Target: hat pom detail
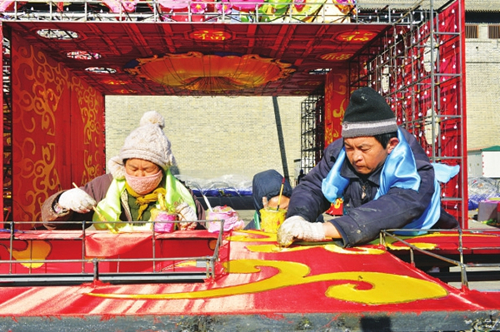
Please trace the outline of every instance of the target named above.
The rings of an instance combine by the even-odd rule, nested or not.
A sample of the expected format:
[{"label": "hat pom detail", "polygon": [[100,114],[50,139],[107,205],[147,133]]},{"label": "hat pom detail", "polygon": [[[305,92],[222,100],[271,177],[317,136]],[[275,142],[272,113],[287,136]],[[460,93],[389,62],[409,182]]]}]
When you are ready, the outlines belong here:
[{"label": "hat pom detail", "polygon": [[175,162],[171,149],[171,144],[163,131],[164,119],[157,111],[148,111],[142,116],[139,127],[132,131],[126,138],[120,153],[120,157],[123,163],[128,159],[136,158],[150,161],[165,170],[167,168]]},{"label": "hat pom detail", "polygon": [[151,125],[149,124],[154,124],[158,125],[162,130],[166,124],[162,115],[155,111],[149,111],[145,113],[144,113],[140,121],[140,126]]}]

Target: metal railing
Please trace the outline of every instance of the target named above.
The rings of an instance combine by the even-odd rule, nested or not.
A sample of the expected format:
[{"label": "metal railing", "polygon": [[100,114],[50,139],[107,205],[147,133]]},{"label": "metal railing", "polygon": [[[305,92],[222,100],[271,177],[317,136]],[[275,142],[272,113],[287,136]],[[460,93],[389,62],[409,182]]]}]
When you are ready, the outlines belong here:
[{"label": "metal railing", "polygon": [[[458,268],[459,272],[462,289],[469,289],[470,274],[478,275],[481,277],[474,277],[476,281],[500,281],[500,260],[490,263],[466,262],[466,257],[471,257],[464,254],[464,242],[463,238],[465,233],[473,234],[492,233],[492,231],[473,230],[469,229],[465,230],[459,228],[457,229],[392,229],[382,230],[379,236],[381,245],[385,246],[386,250],[391,250],[390,244],[396,243],[400,243],[408,247],[410,256],[410,264],[416,267],[416,257],[415,252],[419,253]],[[403,238],[394,234],[394,232],[422,232],[431,233],[442,233],[444,234],[457,233],[457,242],[456,255],[452,255],[449,248],[446,249],[448,256],[457,256],[459,259],[453,259],[437,253],[441,250],[439,248],[431,249],[424,249],[407,241]],[[465,249],[473,253],[477,256],[479,251],[493,251],[497,252],[500,248],[482,245],[474,247],[468,246]],[[453,272],[438,273],[433,273],[429,271],[425,272],[447,282],[456,280]],[[473,272],[466,270],[469,268],[492,268],[497,269],[494,271],[477,271]],[[395,241],[390,243],[386,238],[390,238]],[[488,255],[488,260],[497,255]]]},{"label": "metal railing", "polygon": [[[196,237],[201,233],[193,233],[193,238],[185,237],[187,231],[176,231],[167,237],[161,235],[164,233],[155,232],[153,222],[134,222],[134,224],[151,224],[151,237],[151,250],[143,255],[146,257],[127,257],[127,254],[104,257],[88,257],[86,251],[86,242],[90,235],[103,234],[110,236],[116,236],[123,233],[113,234],[107,231],[91,231],[86,229],[89,223],[81,222],[71,222],[82,226],[82,230],[62,231],[32,230],[26,231],[14,230],[14,224],[20,224],[24,222],[10,222],[10,228],[2,229],[0,233],[0,245],[6,248],[8,252],[8,257],[0,260],[0,286],[81,284],[89,282],[130,283],[191,282],[202,282],[207,279],[214,279],[222,269],[219,265],[220,249],[223,243],[224,220],[202,220],[197,222],[203,224],[210,222],[220,223],[220,231],[213,234],[212,238],[206,234]],[[62,253],[62,258],[43,258],[30,256],[30,258],[14,257],[15,251],[27,246],[26,244],[36,240],[45,241],[81,241],[81,252]],[[182,239],[187,239],[187,246],[190,240],[209,241],[216,240],[211,254],[162,257],[158,257],[156,253],[165,241],[176,240],[175,233],[183,233]],[[182,262],[190,262],[188,269],[182,267]],[[130,266],[141,265],[138,270],[130,269]],[[76,244],[68,248],[68,252],[76,248]],[[127,268],[121,269],[120,265],[128,264]],[[163,223],[180,223],[177,221],[167,221]],[[111,224],[118,222],[107,222]]]},{"label": "metal railing", "polygon": [[144,0],[130,6],[131,2],[120,2],[120,6],[108,6],[105,1],[39,1],[23,1],[13,0],[11,5],[3,11],[2,20],[23,20],[74,21],[86,22],[91,21],[107,21],[164,22],[219,22],[226,23],[249,22],[283,22],[320,21],[337,22],[341,23],[351,17],[355,11],[355,5],[352,6],[352,12],[343,13],[337,6],[342,6],[343,3],[319,1],[305,3],[301,1],[280,2],[246,1],[174,1]]},{"label": "metal railing", "polygon": [[27,21],[59,21],[82,22],[158,22],[173,23],[177,22],[216,23],[365,23],[388,24],[414,24],[423,19],[424,15],[419,13],[428,11],[428,6],[422,6],[422,1],[410,1],[404,5],[372,5],[368,8],[363,8],[354,0],[349,2],[337,0],[330,1],[322,0],[309,1],[293,0],[286,2],[274,0],[257,0],[253,1],[235,0],[208,1],[200,0],[171,0],[112,1],[92,0],[70,1],[54,0],[50,1],[44,0],[25,1],[13,0],[3,2],[0,6],[0,20]]}]

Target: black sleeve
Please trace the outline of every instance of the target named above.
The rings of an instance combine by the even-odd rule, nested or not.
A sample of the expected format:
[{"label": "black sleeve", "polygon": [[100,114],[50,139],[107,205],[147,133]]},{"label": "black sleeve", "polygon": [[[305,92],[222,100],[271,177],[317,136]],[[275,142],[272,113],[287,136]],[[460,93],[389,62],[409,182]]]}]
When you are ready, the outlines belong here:
[{"label": "black sleeve", "polygon": [[297,186],[293,190],[290,200],[287,213],[287,218],[296,215],[300,215],[310,222],[314,221],[331,206],[331,202],[326,199],[322,191],[322,182],[326,177],[332,168],[339,153],[343,146],[343,139],[338,139],[329,145],[325,150],[324,157],[309,173],[305,175]]}]

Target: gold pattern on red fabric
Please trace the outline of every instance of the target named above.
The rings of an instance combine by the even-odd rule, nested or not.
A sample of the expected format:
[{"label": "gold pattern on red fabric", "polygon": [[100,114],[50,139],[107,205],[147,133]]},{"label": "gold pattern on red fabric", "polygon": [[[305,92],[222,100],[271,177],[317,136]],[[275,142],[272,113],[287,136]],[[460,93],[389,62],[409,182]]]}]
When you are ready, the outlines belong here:
[{"label": "gold pattern on red fabric", "polygon": [[[24,42],[17,35],[13,34],[12,66],[19,69],[13,72],[12,82],[13,94],[20,96],[19,100],[13,100],[13,189],[16,194],[13,198],[13,219],[17,221],[26,220],[35,220],[38,208],[48,196],[46,192],[56,190],[60,182],[60,176],[56,164],[56,143],[53,138],[56,131],[56,111],[67,86],[68,72],[61,67],[49,65],[44,54],[35,50],[28,44],[20,45]],[[29,225],[22,225],[21,229]]]},{"label": "gold pattern on red fabric", "polygon": [[192,39],[206,41],[221,42],[232,39],[232,35],[228,32],[223,30],[208,29],[205,29],[201,30],[197,30],[191,33],[189,36]]},{"label": "gold pattern on red fabric", "polygon": [[336,37],[336,40],[342,41],[353,42],[367,42],[375,38],[377,34],[373,32],[366,30],[365,31],[361,30],[362,31],[358,31],[346,32],[341,34]]},{"label": "gold pattern on red fabric", "polygon": [[321,55],[320,58],[326,61],[345,61],[350,59],[353,55],[353,53],[337,52],[332,52],[334,53],[329,53]]},{"label": "gold pattern on red fabric", "polygon": [[104,132],[103,113],[103,101],[102,96],[99,96],[96,90],[85,84],[77,78],[73,78],[73,82],[72,86],[73,90],[76,94],[77,109],[80,110],[80,114],[83,127],[83,147],[91,147],[91,149],[84,148],[82,157],[83,167],[79,181],[81,185],[86,183],[98,176],[103,174],[103,170],[105,161],[105,157],[103,149],[104,144],[102,132]]},{"label": "gold pattern on red fabric", "polygon": [[184,54],[168,54],[162,57],[155,56],[151,58],[138,59],[139,65],[134,68],[126,69],[129,73],[146,78],[166,86],[177,87],[189,90],[200,90],[215,93],[221,93],[228,90],[237,90],[262,86],[267,83],[285,78],[295,70],[289,68],[290,64],[283,63],[276,59],[262,58],[257,55],[230,56],[204,55],[198,52],[191,52]]},{"label": "gold pattern on red fabric", "polygon": [[17,69],[12,74],[12,91],[18,98],[13,99],[13,132],[12,141],[13,151],[12,155],[13,173],[13,221],[33,221],[33,223],[16,225],[17,229],[30,229],[40,217],[40,207],[49,196],[59,190],[70,188],[72,182],[83,183],[103,173],[105,161],[103,131],[101,118],[104,111],[104,101],[101,95],[61,65],[27,43],[14,33],[12,37],[12,66]]},{"label": "gold pattern on red fabric", "polygon": [[348,70],[343,71],[339,68],[334,71],[332,71],[326,76],[325,91],[325,146],[326,146],[335,140],[341,137],[341,126],[344,113],[349,101],[348,86]]}]

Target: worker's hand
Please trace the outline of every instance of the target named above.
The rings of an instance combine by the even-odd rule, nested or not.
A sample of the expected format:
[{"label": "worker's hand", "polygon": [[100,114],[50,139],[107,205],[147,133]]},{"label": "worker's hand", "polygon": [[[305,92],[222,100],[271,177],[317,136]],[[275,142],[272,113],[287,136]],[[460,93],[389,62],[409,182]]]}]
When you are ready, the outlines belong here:
[{"label": "worker's hand", "polygon": [[97,205],[96,201],[88,194],[80,188],[74,188],[67,191],[60,195],[57,205],[61,208],[65,210],[70,210],[74,211],[78,213],[87,213]]},{"label": "worker's hand", "polygon": [[293,216],[286,219],[283,223],[278,230],[277,235],[277,240],[279,245],[283,247],[287,247],[291,245],[295,240],[314,241],[322,241],[325,237],[325,232],[323,228],[323,223],[319,222],[312,223],[307,221],[303,217],[299,216]]},{"label": "worker's hand", "polygon": [[196,228],[197,224],[196,219],[197,221],[197,217],[196,213],[193,208],[191,208],[186,202],[179,204],[176,208],[176,212],[178,215],[180,223],[179,222],[180,228],[180,230],[191,230],[195,228]]}]

